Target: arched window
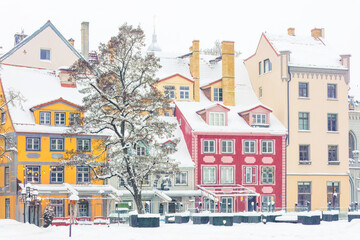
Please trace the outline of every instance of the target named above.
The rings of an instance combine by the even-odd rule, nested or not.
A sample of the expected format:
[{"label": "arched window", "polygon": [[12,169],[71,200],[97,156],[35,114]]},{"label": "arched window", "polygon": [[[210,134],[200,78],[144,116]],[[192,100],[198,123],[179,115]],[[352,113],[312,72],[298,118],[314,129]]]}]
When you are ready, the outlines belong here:
[{"label": "arched window", "polygon": [[353,158],[353,151],[356,150],[355,145],[355,137],[354,135],[350,130],[349,135],[349,158]]}]

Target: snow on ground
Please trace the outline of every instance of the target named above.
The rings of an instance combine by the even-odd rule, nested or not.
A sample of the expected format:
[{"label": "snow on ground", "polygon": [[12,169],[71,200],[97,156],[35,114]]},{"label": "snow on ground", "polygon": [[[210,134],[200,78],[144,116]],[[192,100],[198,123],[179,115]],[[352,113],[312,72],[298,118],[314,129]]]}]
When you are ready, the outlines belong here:
[{"label": "snow on ground", "polygon": [[[79,239],[94,240],[112,239],[131,240],[141,240],[184,239],[189,240],[194,239],[199,240],[204,239],[209,240],[228,239],[242,239],[261,240],[265,239],[288,240],[307,240],[311,239],[322,240],[356,239],[360,232],[360,220],[356,219],[349,223],[345,220],[341,220],[336,222],[323,222],[319,225],[309,226],[308,225],[284,223],[269,223],[265,224],[259,223],[247,223],[235,224],[231,226],[193,225],[192,222],[185,224],[166,224],[162,222],[160,228],[132,228],[125,224],[113,224],[109,226],[72,226],[72,239],[75,240]],[[39,228],[33,225],[16,222],[15,220],[0,220],[0,239],[18,240],[22,239],[30,240],[34,239],[39,240],[56,240],[69,239],[69,227],[57,227]]]}]

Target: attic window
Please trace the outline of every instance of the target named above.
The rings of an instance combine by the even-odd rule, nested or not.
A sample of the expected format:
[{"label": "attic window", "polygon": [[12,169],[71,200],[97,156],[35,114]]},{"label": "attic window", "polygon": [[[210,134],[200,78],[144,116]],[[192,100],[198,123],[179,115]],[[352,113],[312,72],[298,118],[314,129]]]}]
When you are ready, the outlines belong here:
[{"label": "attic window", "polygon": [[266,125],[266,114],[252,114],[252,125]]},{"label": "attic window", "polygon": [[214,88],[214,101],[223,101],[223,97],[222,88]]},{"label": "attic window", "polygon": [[224,126],[225,124],[225,113],[219,112],[210,112],[209,115],[209,124],[213,126]]},{"label": "attic window", "polygon": [[48,49],[40,49],[40,59],[43,60],[50,60],[50,50]]}]

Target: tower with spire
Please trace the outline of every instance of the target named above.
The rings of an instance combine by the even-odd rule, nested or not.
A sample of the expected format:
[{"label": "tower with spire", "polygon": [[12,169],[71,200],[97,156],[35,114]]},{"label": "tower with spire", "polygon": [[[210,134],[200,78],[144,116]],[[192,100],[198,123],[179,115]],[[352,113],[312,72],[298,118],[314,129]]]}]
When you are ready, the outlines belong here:
[{"label": "tower with spire", "polygon": [[148,48],[147,51],[149,51],[156,52],[154,51],[160,52],[161,50],[161,49],[158,43],[157,42],[157,36],[155,30],[155,20],[156,16],[154,16],[154,20],[153,25],[154,31],[152,37],[152,42]]}]

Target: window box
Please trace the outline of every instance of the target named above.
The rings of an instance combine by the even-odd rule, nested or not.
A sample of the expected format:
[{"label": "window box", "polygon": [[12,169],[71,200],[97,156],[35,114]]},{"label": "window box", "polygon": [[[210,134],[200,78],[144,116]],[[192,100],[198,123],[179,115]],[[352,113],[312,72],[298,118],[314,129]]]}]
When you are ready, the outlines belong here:
[{"label": "window box", "polygon": [[209,220],[209,216],[206,216],[201,213],[199,214],[194,213],[196,214],[192,214],[192,218],[193,224],[208,224]]},{"label": "window box", "polygon": [[322,220],[325,221],[338,221],[339,219],[339,211],[335,210],[331,210],[333,211],[326,211],[322,212]]},{"label": "window box", "polygon": [[182,223],[188,223],[190,218],[190,217],[188,214],[187,216],[175,214],[175,223],[181,224]]}]

